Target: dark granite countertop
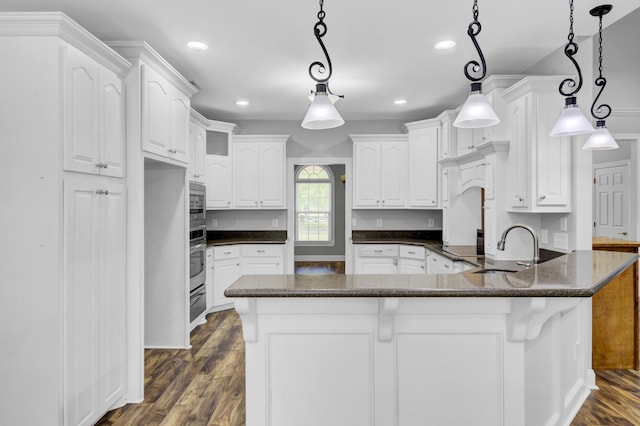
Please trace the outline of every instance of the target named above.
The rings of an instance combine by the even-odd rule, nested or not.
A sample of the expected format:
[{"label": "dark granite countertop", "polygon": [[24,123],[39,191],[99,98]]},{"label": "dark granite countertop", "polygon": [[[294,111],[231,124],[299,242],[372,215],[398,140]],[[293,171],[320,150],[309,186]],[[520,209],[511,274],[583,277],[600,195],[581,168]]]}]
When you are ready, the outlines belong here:
[{"label": "dark granite countertop", "polygon": [[231,245],[238,244],[285,244],[287,241],[287,231],[207,231],[207,246]]},{"label": "dark granite countertop", "polygon": [[476,268],[463,273],[443,275],[439,274],[413,275],[244,275],[225,291],[226,297],[591,297],[607,283],[637,260],[638,254],[632,253],[597,251],[577,251],[524,269],[513,262],[484,262],[485,267],[504,269],[510,263],[519,272],[483,274],[474,273],[482,268]]}]

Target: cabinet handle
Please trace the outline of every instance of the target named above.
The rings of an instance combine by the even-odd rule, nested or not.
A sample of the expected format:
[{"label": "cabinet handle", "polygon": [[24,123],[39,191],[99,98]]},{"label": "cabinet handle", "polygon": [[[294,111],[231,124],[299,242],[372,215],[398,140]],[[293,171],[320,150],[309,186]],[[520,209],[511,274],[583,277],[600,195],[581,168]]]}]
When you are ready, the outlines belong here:
[{"label": "cabinet handle", "polygon": [[386,203],[385,202],[385,200],[382,200],[382,204]]},{"label": "cabinet handle", "polygon": [[375,253],[381,253],[384,251],[382,250],[374,250]]},{"label": "cabinet handle", "polygon": [[227,201],[227,204],[230,205],[231,203],[231,201]]},{"label": "cabinet handle", "polygon": [[109,194],[109,190],[105,190],[103,193],[104,195],[108,195]]},{"label": "cabinet handle", "polygon": [[444,266],[445,268],[449,268],[450,266],[446,264]]},{"label": "cabinet handle", "polygon": [[257,250],[257,253],[263,253],[266,251],[264,250]]},{"label": "cabinet handle", "polygon": [[545,195],[541,195],[540,197],[539,195],[539,200],[543,200],[547,198],[546,197]]},{"label": "cabinet handle", "polygon": [[229,255],[232,253],[230,252],[224,252],[225,255]]},{"label": "cabinet handle", "polygon": [[263,204],[263,201],[261,199],[260,204]]},{"label": "cabinet handle", "polygon": [[236,266],[240,266],[240,263],[237,263]]},{"label": "cabinet handle", "polygon": [[375,201],[378,203],[376,204],[380,204],[380,200]]},{"label": "cabinet handle", "polygon": [[96,194],[102,195],[103,193],[104,195],[104,191],[100,189],[98,189],[97,191],[96,189]]},{"label": "cabinet handle", "polygon": [[422,268],[420,269],[425,269],[425,266],[423,265],[419,266]]},{"label": "cabinet handle", "polygon": [[627,232],[625,231],[617,233],[620,235],[626,236],[627,234]]},{"label": "cabinet handle", "polygon": [[518,196],[513,197],[519,201],[519,202],[523,202],[524,200],[525,199],[519,196]]},{"label": "cabinet handle", "polygon": [[410,251],[406,253],[410,254],[416,254],[416,252],[414,251]]}]

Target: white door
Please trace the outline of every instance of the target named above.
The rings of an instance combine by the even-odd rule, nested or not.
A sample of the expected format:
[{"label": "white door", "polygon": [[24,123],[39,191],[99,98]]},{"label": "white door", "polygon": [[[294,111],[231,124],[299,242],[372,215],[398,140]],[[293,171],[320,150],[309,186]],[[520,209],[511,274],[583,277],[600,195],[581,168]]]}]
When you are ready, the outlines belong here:
[{"label": "white door", "polygon": [[421,129],[410,133],[408,150],[408,179],[409,207],[436,207],[438,198],[438,157],[439,127],[432,127]]},{"label": "white door", "polygon": [[399,258],[399,274],[416,274],[421,275],[426,273],[426,265],[425,267],[426,262],[425,260],[411,259]]},{"label": "white door", "polygon": [[172,97],[170,102],[171,120],[171,137],[170,148],[171,150],[170,155],[173,159],[187,163],[189,162],[189,132],[190,110],[190,101],[188,97],[180,92],[176,88],[171,88]]},{"label": "white door", "polygon": [[239,258],[231,259],[216,261],[214,263],[214,268],[213,272],[214,276],[213,281],[214,288],[213,301],[214,306],[218,306],[233,302],[224,296],[224,291],[242,275],[242,266]]},{"label": "white door", "polygon": [[142,148],[146,151],[154,153],[165,157],[169,156],[169,149],[171,149],[171,113],[170,90],[169,83],[156,72],[146,65],[142,70],[143,92],[142,118],[143,124],[143,133]]},{"label": "white door", "polygon": [[594,235],[598,236],[622,239],[629,239],[629,210],[630,206],[629,199],[629,163],[619,163],[616,165],[610,163],[601,165],[594,165],[594,225],[595,223]]}]

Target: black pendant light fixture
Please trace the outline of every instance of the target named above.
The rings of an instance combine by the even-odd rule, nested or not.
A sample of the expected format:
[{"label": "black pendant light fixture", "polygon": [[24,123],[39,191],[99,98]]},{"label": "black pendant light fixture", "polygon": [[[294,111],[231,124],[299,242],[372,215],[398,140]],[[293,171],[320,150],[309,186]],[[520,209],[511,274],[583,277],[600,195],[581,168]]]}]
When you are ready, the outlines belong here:
[{"label": "black pendant light fixture", "polygon": [[329,88],[329,80],[332,74],[332,64],[327,50],[322,40],[327,32],[327,27],[324,22],[325,14],[323,7],[324,0],[319,0],[320,10],[317,15],[318,21],[314,26],[314,34],[325,56],[327,65],[320,61],[316,61],[312,62],[309,68],[309,74],[312,79],[316,81],[316,89],[314,93],[312,90],[313,100],[305,116],[301,126],[307,129],[326,129],[338,127],[344,124],[344,121],[338,112],[329,96],[332,95],[336,99],[345,97],[342,95],[334,95]]},{"label": "black pendant light fixture", "polygon": [[567,57],[573,64],[577,71],[577,81],[571,78],[568,78],[562,81],[559,86],[559,93],[565,97],[565,106],[560,116],[551,130],[550,135],[559,137],[566,136],[571,136],[589,133],[594,131],[593,127],[578,107],[576,95],[582,87],[582,77],[581,70],[574,56],[578,51],[578,46],[574,41],[573,23],[574,23],[573,13],[574,11],[573,0],[569,0],[570,10],[570,25],[568,38],[568,42],[564,48],[564,52]]},{"label": "black pendant light fixture", "polygon": [[[464,68],[464,74],[471,83],[471,92],[457,116],[453,124],[455,127],[464,128],[476,128],[492,126],[500,123],[500,120],[490,104],[486,98],[482,93],[482,85],[481,81],[486,75],[487,68],[484,56],[476,38],[480,32],[482,27],[478,20],[479,12],[477,0],[474,0],[472,12],[473,14],[473,21],[469,24],[467,32],[473,43],[478,53],[480,61],[472,60],[467,63]],[[473,77],[472,73],[478,75]]]},{"label": "black pendant light fixture", "polygon": [[599,18],[599,75],[594,82],[600,89],[591,106],[591,114],[596,120],[596,129],[582,148],[586,150],[596,150],[617,149],[619,146],[606,127],[606,118],[608,118],[612,110],[609,104],[596,105],[607,83],[607,81],[603,74],[602,20],[603,16],[611,11],[613,5],[600,5],[590,10],[591,15]]}]

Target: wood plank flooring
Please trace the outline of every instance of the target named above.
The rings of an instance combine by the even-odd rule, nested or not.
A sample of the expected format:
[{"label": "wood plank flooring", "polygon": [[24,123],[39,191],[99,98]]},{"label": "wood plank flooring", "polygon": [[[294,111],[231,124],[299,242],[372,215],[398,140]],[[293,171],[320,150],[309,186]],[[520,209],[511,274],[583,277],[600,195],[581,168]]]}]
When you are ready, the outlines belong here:
[{"label": "wood plank flooring", "polygon": [[[145,351],[145,401],[140,404],[129,404],[106,414],[97,425],[160,425],[165,426],[182,425],[240,426],[245,425],[244,345],[240,319],[234,309],[207,315],[207,324],[197,327],[192,333],[192,350],[162,350],[154,349]],[[593,391],[573,422],[573,426],[640,426],[640,372],[631,370],[604,370],[596,372],[599,390]]]}]

